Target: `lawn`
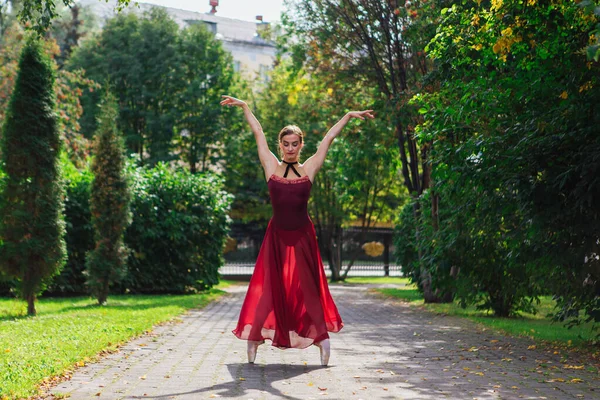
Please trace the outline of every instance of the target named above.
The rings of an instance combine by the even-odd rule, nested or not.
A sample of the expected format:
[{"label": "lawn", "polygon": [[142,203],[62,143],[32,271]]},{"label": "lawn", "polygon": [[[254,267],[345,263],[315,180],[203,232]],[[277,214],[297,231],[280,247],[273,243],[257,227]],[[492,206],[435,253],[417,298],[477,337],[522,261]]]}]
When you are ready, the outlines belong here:
[{"label": "lawn", "polygon": [[385,284],[394,283],[400,286],[396,288],[377,288],[372,290],[387,297],[393,297],[433,312],[469,318],[490,328],[499,330],[506,334],[518,336],[526,336],[539,341],[548,341],[556,344],[583,348],[594,341],[595,335],[590,324],[580,326],[570,329],[557,322],[553,322],[547,315],[554,310],[555,302],[549,297],[541,297],[537,314],[522,313],[521,317],[509,318],[498,318],[485,311],[476,310],[474,305],[463,309],[457,303],[445,304],[424,304],[423,297],[416,287],[410,283],[407,278],[387,277],[358,277],[346,279],[347,284]]},{"label": "lawn", "polygon": [[[0,399],[6,399],[28,397],[36,394],[42,384],[69,372],[76,366],[80,366],[95,359],[101,353],[114,350],[121,344],[135,337],[151,330],[154,325],[172,320],[190,308],[202,307],[223,294],[220,289],[213,289],[207,292],[194,295],[117,295],[109,297],[107,305],[100,307],[94,299],[87,297],[63,298],[40,298],[36,304],[38,315],[34,317],[26,317],[26,302],[14,299],[0,298]],[[229,282],[224,282],[219,288],[225,287]]]}]

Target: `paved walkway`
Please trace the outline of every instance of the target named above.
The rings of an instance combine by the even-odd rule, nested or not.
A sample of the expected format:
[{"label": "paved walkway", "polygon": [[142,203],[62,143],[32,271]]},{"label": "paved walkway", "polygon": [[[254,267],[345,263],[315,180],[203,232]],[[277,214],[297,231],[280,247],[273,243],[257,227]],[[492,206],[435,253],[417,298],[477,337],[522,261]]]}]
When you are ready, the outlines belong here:
[{"label": "paved walkway", "polygon": [[407,305],[373,296],[365,287],[332,286],[332,293],[346,325],[341,333],[332,335],[332,354],[329,367],[320,367],[318,348],[281,350],[260,345],[255,366],[247,363],[245,349],[247,344],[232,335],[246,287],[234,285],[228,295],[200,310],[192,310],[181,317],[183,322],[157,327],[152,334],[135,340],[98,362],[79,369],[71,379],[54,387],[52,394],[70,394],[70,399],[208,399],[212,398],[305,400],[310,399],[539,399],[600,399],[600,374],[581,369],[581,365],[571,360],[561,364],[560,356],[534,349],[532,342],[525,339],[509,339],[477,328],[467,320],[421,312]]}]

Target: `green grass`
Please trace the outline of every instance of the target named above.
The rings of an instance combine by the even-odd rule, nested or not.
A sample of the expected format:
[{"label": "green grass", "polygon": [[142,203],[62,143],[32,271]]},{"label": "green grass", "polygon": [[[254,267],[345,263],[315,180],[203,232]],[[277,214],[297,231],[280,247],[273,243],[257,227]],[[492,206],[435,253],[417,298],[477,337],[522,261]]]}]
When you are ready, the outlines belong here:
[{"label": "green grass", "polygon": [[541,297],[537,314],[523,313],[519,317],[507,318],[496,317],[486,311],[476,310],[473,305],[463,309],[457,303],[437,304],[425,304],[421,294],[414,285],[408,284],[398,288],[386,288],[376,289],[376,291],[386,296],[400,299],[433,312],[468,318],[490,328],[498,330],[511,335],[528,337],[540,341],[547,341],[559,344],[576,347],[584,347],[594,340],[595,336],[591,324],[583,325],[569,329],[560,323],[554,322],[546,315],[554,310],[555,302],[549,297]]},{"label": "green grass", "polygon": [[[32,396],[38,392],[40,385],[52,378],[68,373],[75,366],[79,366],[94,359],[100,353],[114,350],[121,344],[152,329],[153,325],[172,320],[188,309],[203,306],[225,293],[218,289],[213,289],[207,292],[194,295],[119,295],[109,296],[107,305],[100,307],[94,299],[87,297],[65,298],[41,298],[36,303],[37,317],[26,317],[26,302],[14,299],[0,298],[0,399],[20,398]],[[230,284],[226,281],[220,288]]]}]

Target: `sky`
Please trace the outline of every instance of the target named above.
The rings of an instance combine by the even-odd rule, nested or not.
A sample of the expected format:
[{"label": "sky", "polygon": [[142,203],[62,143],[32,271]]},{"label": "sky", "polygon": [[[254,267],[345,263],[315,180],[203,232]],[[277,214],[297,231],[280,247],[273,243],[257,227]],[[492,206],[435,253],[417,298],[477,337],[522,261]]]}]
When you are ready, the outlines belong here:
[{"label": "sky", "polygon": [[[255,21],[256,15],[262,15],[265,22],[274,22],[280,20],[280,14],[283,10],[283,0],[219,0],[219,4],[216,15],[219,16],[244,20],[249,21]],[[147,3],[199,12],[208,12],[211,8],[209,4],[209,0],[137,0],[141,3]]]}]

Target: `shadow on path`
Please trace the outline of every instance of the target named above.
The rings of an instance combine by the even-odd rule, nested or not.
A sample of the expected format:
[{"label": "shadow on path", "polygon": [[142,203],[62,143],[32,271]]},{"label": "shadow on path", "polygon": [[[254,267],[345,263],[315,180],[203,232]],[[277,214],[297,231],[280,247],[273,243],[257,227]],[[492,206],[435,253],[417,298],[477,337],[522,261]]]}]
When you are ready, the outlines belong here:
[{"label": "shadow on path", "polygon": [[[226,364],[233,381],[225,382],[220,384],[188,391],[184,392],[174,392],[153,396],[127,396],[126,399],[154,398],[159,399],[171,399],[176,396],[188,396],[199,395],[203,393],[209,393],[217,395],[224,398],[235,398],[239,396],[247,396],[252,391],[268,392],[270,394],[279,398],[290,400],[304,400],[284,393],[273,387],[273,382],[284,381],[313,371],[328,368],[315,365],[263,364],[233,363],[235,364]],[[239,380],[241,376],[245,380]]]}]

